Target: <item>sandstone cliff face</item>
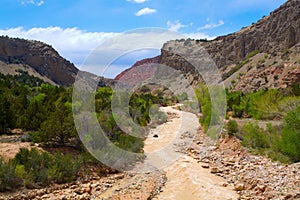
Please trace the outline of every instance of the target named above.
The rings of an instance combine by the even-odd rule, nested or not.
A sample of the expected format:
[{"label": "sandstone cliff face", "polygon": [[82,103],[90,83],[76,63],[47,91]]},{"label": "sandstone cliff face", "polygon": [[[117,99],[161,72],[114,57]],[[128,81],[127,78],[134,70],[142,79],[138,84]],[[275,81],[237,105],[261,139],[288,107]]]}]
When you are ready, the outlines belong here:
[{"label": "sandstone cliff face", "polygon": [[[279,52],[292,47],[300,42],[300,0],[290,0],[279,8],[270,14],[270,16],[265,17],[249,27],[244,28],[240,31],[226,36],[221,36],[212,41],[206,42],[198,40],[192,44],[192,40],[181,40],[179,45],[181,45],[186,49],[197,47],[197,45],[204,47],[213,59],[219,68],[222,68],[238,62],[242,60],[250,53],[257,50],[275,55]],[[166,53],[162,51],[163,58]]]},{"label": "sandstone cliff face", "polygon": [[[279,8],[254,24],[235,33],[219,37],[211,41],[186,39],[188,40],[182,40],[170,41],[164,44],[161,51],[160,63],[174,68],[183,72],[191,84],[195,85],[199,82],[203,81],[203,77],[198,73],[193,64],[203,65],[201,58],[209,55],[219,69],[220,75],[226,86],[232,88],[232,90],[241,90],[245,92],[266,88],[284,88],[295,83],[299,83],[300,53],[299,47],[300,45],[300,0],[289,0]],[[203,47],[208,54],[203,54]],[[191,59],[193,63],[186,61]],[[186,59],[185,55],[190,58]],[[213,78],[214,74],[210,74]],[[173,52],[180,52],[178,54]]]},{"label": "sandstone cliff face", "polygon": [[226,66],[233,64],[245,58],[250,53],[257,50],[275,55],[279,52],[292,47],[300,42],[300,0],[290,0],[273,12],[270,13],[270,16],[265,17],[249,27],[244,28],[240,31],[236,33],[225,36],[218,37],[213,42],[203,43],[204,46],[220,68]]},{"label": "sandstone cliff face", "polygon": [[[166,65],[173,67],[182,71],[189,75],[195,77],[191,81],[193,85],[202,80],[200,76],[195,72],[194,67],[179,55],[175,55],[172,51],[180,46],[181,54],[194,54],[190,57],[201,57],[201,53],[195,53],[195,49],[199,49],[204,48],[216,64],[227,87],[231,87],[234,90],[241,90],[245,92],[266,88],[284,88],[295,83],[299,83],[300,53],[299,49],[300,37],[300,0],[289,0],[279,8],[251,26],[244,28],[240,31],[226,36],[221,36],[212,41],[196,40],[187,39],[167,42],[163,47],[161,53],[161,62]],[[284,68],[285,73],[280,74],[279,70],[273,68]],[[254,58],[259,56],[260,59]]]},{"label": "sandstone cliff face", "polygon": [[[154,65],[160,62],[160,56],[155,56],[157,57],[144,59],[135,63],[131,68],[125,70],[115,77],[115,81],[116,80],[129,84],[136,84],[151,77],[155,74],[157,67]],[[141,68],[139,68],[139,66],[144,66]]]},{"label": "sandstone cliff face", "polygon": [[78,70],[74,65],[65,59],[60,56],[52,47],[46,44],[41,42],[28,40],[11,38],[5,37],[0,37],[0,60],[5,63],[10,64],[23,64],[29,66],[41,75],[47,77],[55,83],[59,85],[69,86],[73,84],[74,81],[77,74]]}]

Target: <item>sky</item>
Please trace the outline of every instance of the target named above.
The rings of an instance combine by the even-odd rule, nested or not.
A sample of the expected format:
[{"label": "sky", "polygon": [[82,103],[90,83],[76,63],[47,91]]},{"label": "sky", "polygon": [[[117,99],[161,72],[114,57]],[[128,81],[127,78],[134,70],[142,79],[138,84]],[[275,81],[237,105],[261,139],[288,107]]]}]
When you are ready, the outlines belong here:
[{"label": "sky", "polygon": [[[137,29],[151,27],[155,27],[177,32],[188,37],[199,39],[212,39],[217,36],[224,35],[240,30],[243,27],[250,25],[277,8],[287,0],[184,0],[62,0],[1,0],[0,5],[0,35],[7,35],[11,37],[15,37],[38,40],[45,42],[51,45],[65,58],[69,60],[79,68],[81,68],[92,51],[105,41],[117,36],[121,33]],[[119,58],[115,69],[104,75],[108,77],[113,77],[119,72],[133,64],[137,60],[159,54],[159,49],[153,49],[145,52],[124,56],[123,62]],[[160,41],[162,46],[164,41]]]}]

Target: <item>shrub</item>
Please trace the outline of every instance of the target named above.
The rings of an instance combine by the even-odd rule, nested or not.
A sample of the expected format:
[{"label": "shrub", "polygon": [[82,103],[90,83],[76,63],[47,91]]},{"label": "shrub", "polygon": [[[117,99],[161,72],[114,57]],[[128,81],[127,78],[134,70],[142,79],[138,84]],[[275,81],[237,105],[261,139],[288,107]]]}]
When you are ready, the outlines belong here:
[{"label": "shrub", "polygon": [[199,120],[204,129],[205,133],[208,129],[210,124],[212,112],[212,108],[210,96],[207,86],[200,84],[196,90],[196,92],[197,98],[201,107],[201,111],[202,115]]},{"label": "shrub", "polygon": [[[49,179],[47,170],[51,164],[51,158],[49,154],[45,152],[40,153],[38,150],[34,149],[30,150],[22,148],[16,156],[15,155],[14,161],[17,166],[21,166],[23,165],[27,175],[28,176],[24,177],[26,182],[31,188],[31,185],[35,186],[36,185],[46,185],[50,181]],[[17,172],[21,173],[20,172],[21,169],[17,169]]]},{"label": "shrub", "polygon": [[41,139],[42,134],[39,132],[29,132],[29,135],[33,143],[38,143],[42,142],[42,137]]},{"label": "shrub", "polygon": [[244,139],[242,142],[243,145],[254,149],[267,148],[269,147],[269,143],[267,137],[267,136],[263,131],[257,124],[248,123],[243,126],[242,129]]},{"label": "shrub", "polygon": [[300,98],[298,97],[293,96],[291,97],[287,97],[280,101],[278,105],[279,111],[280,111],[282,115],[286,115],[287,113],[291,111],[296,110],[297,107],[300,106]]},{"label": "shrub", "polygon": [[256,119],[273,119],[281,116],[278,110],[278,103],[283,99],[283,95],[277,90],[273,89],[271,90],[263,91],[251,94],[250,95],[251,106],[249,111],[250,111],[251,116],[255,118]]},{"label": "shrub", "polygon": [[30,150],[26,149],[20,149],[19,153],[15,157],[13,161],[16,167],[15,166],[14,172],[16,176],[24,180],[24,186],[32,188],[36,187],[39,185],[45,185],[52,181],[59,183],[63,183],[73,181],[76,177],[82,163],[76,157],[75,159],[70,155],[63,155],[57,154],[53,156],[45,152],[39,152],[35,149]]},{"label": "shrub", "polygon": [[64,183],[72,181],[76,179],[76,176],[79,171],[81,162],[79,161],[74,160],[71,155],[64,155],[56,154],[53,159],[53,164],[50,166],[49,171],[49,175],[50,179],[57,183]]},{"label": "shrub", "polygon": [[268,157],[275,161],[280,161],[282,163],[290,163],[290,161],[289,157],[285,155],[280,152],[276,151],[269,151],[267,155],[268,155]]},{"label": "shrub", "polygon": [[280,149],[283,154],[288,156],[293,162],[299,162],[300,160],[300,106],[299,106],[294,110],[289,112],[285,118],[284,119],[284,125],[282,133],[281,140]]},{"label": "shrub", "polygon": [[238,125],[236,121],[234,120],[229,120],[229,122],[227,124],[227,132],[229,136],[234,136],[238,131]]},{"label": "shrub", "polygon": [[15,166],[13,162],[4,163],[0,158],[0,191],[2,192],[6,190],[9,190],[17,188],[21,183],[21,179],[15,174]]},{"label": "shrub", "polygon": [[177,95],[177,98],[180,103],[181,102],[187,100],[188,100],[188,96],[186,92],[181,93],[183,94]]},{"label": "shrub", "polygon": [[[204,129],[205,133],[208,133],[208,135],[212,135],[220,132],[220,131],[218,127],[219,124],[220,126],[223,115],[225,118],[226,99],[225,94],[221,87],[217,86],[211,86],[209,89],[206,85],[201,85],[200,83],[196,90],[196,93],[199,104],[201,107],[201,111],[202,115],[199,120]],[[208,131],[211,126],[212,130],[209,134]],[[217,138],[217,135],[214,135],[213,138]]]}]

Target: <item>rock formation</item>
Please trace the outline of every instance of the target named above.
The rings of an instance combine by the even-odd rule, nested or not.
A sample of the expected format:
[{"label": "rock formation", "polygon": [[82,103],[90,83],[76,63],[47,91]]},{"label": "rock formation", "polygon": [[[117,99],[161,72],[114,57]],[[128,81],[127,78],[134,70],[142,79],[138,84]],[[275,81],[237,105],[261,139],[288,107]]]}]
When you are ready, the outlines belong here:
[{"label": "rock formation", "polygon": [[[60,56],[58,52],[53,48],[49,45],[42,42],[30,40],[21,39],[17,38],[10,38],[6,36],[0,36],[0,72],[4,74],[9,74],[16,75],[18,70],[27,71],[29,74],[44,80],[44,81],[54,85],[71,86],[74,82],[76,77],[79,70],[72,63]],[[99,86],[111,85],[114,81],[100,77]]]},{"label": "rock formation", "polygon": [[41,75],[48,78],[58,85],[70,86],[74,82],[78,69],[71,63],[65,59],[60,56],[52,47],[44,43],[36,41],[4,37],[0,37],[0,60],[7,64],[23,64],[29,66]]},{"label": "rock formation", "polygon": [[[131,68],[125,70],[115,77],[115,80],[119,80],[126,83],[131,84],[139,83],[140,82],[144,80],[153,76],[156,71],[155,63],[156,64],[160,62],[160,56],[157,56],[153,58],[144,59],[135,63]],[[143,66],[141,71],[138,67],[139,66]]]},{"label": "rock formation", "polygon": [[[194,85],[202,80],[201,75],[197,73],[194,66],[181,56],[188,55],[193,58],[196,63],[198,58],[201,57],[203,47],[215,63],[219,70],[225,85],[235,90],[241,90],[245,92],[266,88],[285,88],[295,83],[300,83],[300,77],[300,0],[289,0],[277,9],[250,26],[243,28],[239,31],[225,36],[221,36],[211,41],[201,40],[191,40],[193,39],[170,41],[164,44],[162,48],[159,63],[172,67],[185,73],[188,80]],[[181,55],[173,54],[174,50],[180,50]]]}]

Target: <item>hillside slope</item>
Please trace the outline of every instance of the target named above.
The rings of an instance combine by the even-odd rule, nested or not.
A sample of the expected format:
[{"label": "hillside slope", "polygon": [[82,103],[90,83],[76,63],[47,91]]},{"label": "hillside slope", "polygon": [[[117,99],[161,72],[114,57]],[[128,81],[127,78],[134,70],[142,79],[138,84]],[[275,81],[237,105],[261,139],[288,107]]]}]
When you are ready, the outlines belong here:
[{"label": "hillside slope", "polygon": [[[38,41],[29,40],[16,38],[10,38],[7,36],[0,36],[0,73],[5,74],[18,75],[20,71],[24,71],[33,76],[41,79],[50,84],[55,85],[67,86],[72,86],[79,71],[79,69],[75,67],[75,65],[64,58],[51,46],[42,42]],[[114,80],[99,77],[99,86],[105,86],[114,84]]]},{"label": "hillside slope", "polygon": [[221,36],[211,41],[187,39],[183,40],[170,41],[164,44],[162,48],[159,63],[172,67],[183,72],[192,85],[195,85],[202,80],[201,75],[196,73],[195,68],[183,57],[175,54],[172,52],[181,52],[181,55],[187,55],[195,62],[201,63],[199,58],[203,52],[201,52],[204,48],[218,67],[226,87],[230,87],[234,90],[241,90],[245,92],[266,88],[285,88],[296,83],[300,83],[300,0],[289,0],[267,16],[247,27],[243,28],[239,31],[225,36]]},{"label": "hillside slope", "polygon": [[78,70],[74,65],[65,59],[60,56],[57,51],[50,46],[44,43],[37,41],[5,37],[1,36],[0,39],[0,61],[8,65],[10,64],[14,64],[22,66],[26,66],[40,75],[40,76],[45,77],[53,82],[58,85],[68,86],[72,85],[74,81],[77,74]]}]

